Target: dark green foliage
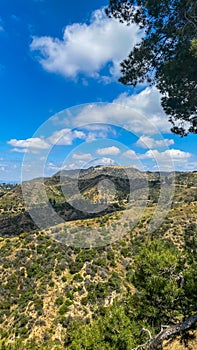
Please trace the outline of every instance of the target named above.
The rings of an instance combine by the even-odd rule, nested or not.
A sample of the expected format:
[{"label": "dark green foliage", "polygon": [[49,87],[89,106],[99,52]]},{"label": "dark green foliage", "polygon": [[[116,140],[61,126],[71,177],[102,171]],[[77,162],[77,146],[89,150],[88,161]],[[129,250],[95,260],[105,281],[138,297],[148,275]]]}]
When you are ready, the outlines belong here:
[{"label": "dark green foliage", "polygon": [[79,272],[82,268],[83,267],[83,263],[81,262],[75,261],[77,262],[73,262],[69,264],[69,269],[71,274],[75,274]]},{"label": "dark green foliage", "polygon": [[[142,343],[148,339],[146,334],[141,332],[143,327],[149,329],[153,335],[160,331],[161,324],[173,324],[178,322],[185,316],[186,304],[187,297],[190,301],[197,298],[195,291],[196,281],[194,278],[193,266],[184,267],[184,259],[170,240],[165,240],[157,239],[152,241],[147,241],[138,246],[138,250],[136,253],[134,265],[131,271],[131,279],[137,291],[133,294],[129,294],[125,300],[115,303],[111,307],[102,309],[101,316],[89,325],[85,325],[82,321],[74,321],[69,325],[65,343],[68,349],[96,349],[100,350],[105,349],[129,349]],[[94,302],[93,296],[97,297],[93,291],[93,285],[90,284],[88,289],[91,291],[88,296],[82,299],[82,304],[85,305],[89,302]],[[102,297],[107,289],[107,284],[100,284],[94,287]],[[114,273],[112,279],[115,287],[119,282],[118,275]],[[182,338],[187,337],[187,334],[182,333]],[[184,272],[185,284],[183,282],[183,274]]]},{"label": "dark green foliage", "polygon": [[64,300],[63,296],[61,296],[57,298],[55,302],[55,304],[59,306],[63,304]]},{"label": "dark green foliage", "polygon": [[[189,132],[197,134],[197,65],[196,42],[197,31],[196,14],[196,2],[193,0],[147,0],[109,0],[109,6],[106,11],[109,16],[114,16],[123,22],[129,23],[136,23],[139,27],[145,31],[144,37],[140,43],[136,45],[127,58],[122,62],[121,66],[122,76],[119,80],[124,84],[134,86],[145,81],[150,84],[155,84],[162,94],[161,104],[166,114],[170,116],[170,120],[173,126],[172,131],[183,136]],[[189,127],[185,124],[189,123]]]},{"label": "dark green foliage", "polygon": [[146,319],[149,324],[159,330],[161,323],[167,324],[172,322],[179,314],[180,310],[180,306],[178,301],[182,296],[182,290],[178,283],[182,265],[181,265],[179,253],[170,241],[154,240],[154,241],[146,243],[140,250],[135,258],[134,269],[131,280],[138,292],[134,296],[135,304],[138,305],[138,312],[142,314],[144,319]]},{"label": "dark green foliage", "polygon": [[94,259],[97,254],[97,253],[96,249],[85,249],[81,250],[79,254],[78,254],[76,258],[76,262],[86,263],[84,262],[89,261],[90,261]]},{"label": "dark green foliage", "polygon": [[68,299],[73,300],[74,298],[73,294],[70,292],[66,292],[66,294],[65,294]]},{"label": "dark green foliage", "polygon": [[73,277],[73,281],[80,282],[84,281],[83,280],[83,277],[78,273]]},{"label": "dark green foliage", "polygon": [[70,300],[66,300],[64,304],[59,308],[59,314],[62,315],[66,314],[68,312],[69,308],[69,305],[70,307],[73,303],[74,302]]}]

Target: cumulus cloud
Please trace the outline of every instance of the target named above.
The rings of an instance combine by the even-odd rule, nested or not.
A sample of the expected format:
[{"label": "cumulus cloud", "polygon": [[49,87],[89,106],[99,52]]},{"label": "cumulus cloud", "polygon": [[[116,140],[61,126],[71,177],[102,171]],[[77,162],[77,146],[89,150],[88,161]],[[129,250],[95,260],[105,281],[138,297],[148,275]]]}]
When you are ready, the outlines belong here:
[{"label": "cumulus cloud", "polygon": [[34,153],[40,150],[45,150],[50,148],[51,146],[56,145],[72,145],[72,144],[75,139],[85,139],[86,135],[82,131],[78,130],[72,130],[68,128],[65,128],[54,132],[51,136],[45,139],[43,138],[35,137],[22,140],[11,139],[11,140],[7,142],[10,145],[14,147],[11,151],[16,152],[22,153],[27,152]]},{"label": "cumulus cloud", "polygon": [[103,165],[112,165],[116,162],[112,159],[107,157],[104,157],[100,159],[99,160],[98,164]]},{"label": "cumulus cloud", "polygon": [[137,157],[136,153],[134,152],[136,151],[130,150],[127,151],[122,154],[125,158],[126,157],[132,159],[136,159]]},{"label": "cumulus cloud", "polygon": [[29,138],[24,140],[20,140],[12,139],[9,141],[8,140],[8,144],[14,147],[16,147],[16,149],[48,149],[50,145],[49,144],[48,142],[41,138],[35,137],[37,138]]},{"label": "cumulus cloud", "polygon": [[86,138],[86,142],[91,143],[97,139],[98,135],[96,132],[89,132]]},{"label": "cumulus cloud", "polygon": [[[160,100],[161,100],[161,95],[158,90],[154,87],[147,87],[139,93],[131,95],[124,93],[122,94],[116,99],[113,102],[125,107],[129,109],[133,112],[132,117],[129,124],[132,128],[138,132],[142,132],[146,131],[147,134],[154,134],[156,129],[162,132],[170,132],[170,125],[168,121],[167,117],[163,111]],[[140,118],[141,115],[144,118]]]},{"label": "cumulus cloud", "polygon": [[194,171],[194,169],[197,169],[197,161],[191,161],[193,162],[189,162],[185,164],[184,170],[187,171]]},{"label": "cumulus cloud", "polygon": [[159,159],[164,161],[169,160],[170,157],[173,161],[178,161],[178,162],[187,160],[187,159],[191,157],[191,155],[189,152],[185,152],[177,149],[168,149],[168,150],[161,152],[160,152],[157,150],[150,150],[145,153],[146,154],[141,155],[142,160],[143,159],[150,158],[152,159],[159,158]]},{"label": "cumulus cloud", "polygon": [[96,153],[101,156],[109,155],[113,155],[115,156],[119,154],[120,153],[120,149],[119,148],[115,146],[110,146],[112,147],[101,148],[97,149]]},{"label": "cumulus cloud", "polygon": [[170,171],[174,171],[174,169],[179,170],[186,168],[191,155],[190,153],[186,152],[176,149],[172,149],[161,152],[157,150],[150,150],[148,151],[144,154],[139,156],[140,159],[149,159],[155,162],[156,163],[153,167],[153,169],[157,170]]},{"label": "cumulus cloud", "polygon": [[127,94],[122,94],[111,103],[90,105],[86,106],[80,111],[76,117],[71,120],[72,126],[82,125],[90,123],[106,123],[123,127],[137,134],[146,132],[147,135],[152,135],[157,134],[160,132],[170,132],[170,124],[167,117],[164,113],[161,107],[160,101],[161,95],[155,87],[148,87],[139,93],[131,95]]},{"label": "cumulus cloud", "polygon": [[98,139],[99,138],[106,138],[108,134],[108,132],[106,131],[96,131],[98,132],[94,131],[96,132],[88,132],[88,133],[85,139],[87,143],[90,143]]},{"label": "cumulus cloud", "polygon": [[86,128],[87,133],[85,141],[88,143],[90,143],[98,139],[99,138],[107,138],[109,134],[116,135],[116,130],[112,127],[111,126],[106,124],[102,124],[98,122],[99,123],[89,124],[85,125],[85,130]]},{"label": "cumulus cloud", "polygon": [[[100,137],[101,138],[107,137],[109,133],[117,136],[117,131],[113,125],[125,128],[136,134],[139,138],[142,135],[150,136],[151,135],[155,135],[159,136],[159,133],[171,133],[170,129],[171,125],[168,120],[168,118],[163,111],[160,102],[161,96],[158,90],[154,87],[148,87],[138,93],[132,94],[121,94],[110,103],[99,103],[83,105],[74,112],[72,114],[69,110],[56,115],[51,120],[53,127],[59,127],[62,125],[69,134],[74,128],[85,130],[86,134],[85,141],[90,143]],[[167,144],[172,144],[173,141],[167,141]]]},{"label": "cumulus cloud", "polygon": [[28,151],[28,149],[26,148],[14,148],[13,147],[12,152],[23,153],[29,152]]},{"label": "cumulus cloud", "polygon": [[93,158],[93,156],[89,153],[73,153],[72,157],[73,159],[82,160],[92,160]]},{"label": "cumulus cloud", "polygon": [[65,128],[58,131],[55,131],[48,139],[51,145],[72,145],[74,139],[83,139],[85,138],[85,134],[81,131],[76,130],[72,130],[68,128]]},{"label": "cumulus cloud", "polygon": [[[158,168],[161,170],[168,170],[173,171],[175,167],[177,170],[180,169],[187,169],[189,162],[190,159],[192,155],[188,152],[185,152],[178,149],[168,149],[164,151],[161,152],[156,149],[151,149],[146,152],[147,153],[141,154],[143,153],[137,153],[133,150],[129,150],[123,153],[122,155],[133,160],[137,160],[144,163],[143,161],[152,161],[151,163],[149,162],[150,166],[149,169],[154,169]],[[157,164],[156,165],[152,165],[151,166],[152,162]]]},{"label": "cumulus cloud", "polygon": [[63,168],[59,166],[52,162],[50,162],[46,164],[46,166],[47,170],[58,171],[59,171]]},{"label": "cumulus cloud", "polygon": [[142,135],[138,140],[136,143],[137,146],[144,148],[154,148],[167,147],[174,144],[174,140],[172,139],[166,139],[156,140],[153,138],[149,136]]},{"label": "cumulus cloud", "polygon": [[126,57],[136,43],[140,40],[142,33],[140,34],[138,27],[134,24],[126,26],[115,19],[109,19],[105,14],[103,10],[96,10],[92,15],[91,19],[89,24],[83,23],[76,23],[66,26],[62,40],[48,36],[38,37],[34,37],[30,47],[31,51],[36,52],[39,54],[38,60],[46,71],[57,73],[69,78],[74,78],[81,73],[91,77],[98,78],[101,69],[105,67],[108,63],[109,67],[109,74],[117,77],[119,75],[120,71],[119,63]]}]

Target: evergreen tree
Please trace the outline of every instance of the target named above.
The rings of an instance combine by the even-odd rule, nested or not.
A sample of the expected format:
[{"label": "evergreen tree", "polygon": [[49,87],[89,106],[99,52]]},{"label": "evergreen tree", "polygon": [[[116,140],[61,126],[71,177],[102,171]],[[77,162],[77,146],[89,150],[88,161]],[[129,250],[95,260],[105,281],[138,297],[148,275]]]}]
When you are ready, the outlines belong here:
[{"label": "evergreen tree", "polygon": [[150,84],[155,84],[162,94],[161,104],[166,114],[169,115],[169,119],[172,124],[172,131],[177,134],[184,136],[190,133],[197,133],[197,19],[197,10],[196,1],[191,0],[110,0],[106,13],[117,18],[122,22],[126,22],[126,24],[135,23],[144,31],[144,36],[141,42],[135,46],[127,58],[121,64],[122,77],[119,79],[123,84],[135,86],[138,83],[146,82]]}]

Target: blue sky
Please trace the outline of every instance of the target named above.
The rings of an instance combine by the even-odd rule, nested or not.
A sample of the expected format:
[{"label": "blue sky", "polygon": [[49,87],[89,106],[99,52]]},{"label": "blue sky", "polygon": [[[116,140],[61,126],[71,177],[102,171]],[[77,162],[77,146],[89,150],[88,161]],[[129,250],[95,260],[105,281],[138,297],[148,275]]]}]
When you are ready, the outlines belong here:
[{"label": "blue sky", "polygon": [[[153,170],[157,169],[155,162],[163,169],[169,170],[169,157],[177,170],[196,170],[197,158],[195,147],[195,136],[191,135],[185,138],[181,138],[170,133],[170,125],[160,106],[160,95],[156,89],[139,86],[134,90],[118,83],[119,71],[119,64],[143,35],[136,26],[127,27],[114,20],[107,19],[102,10],[108,1],[94,1],[90,0],[70,2],[50,0],[0,0],[0,7],[0,97],[1,130],[0,135],[0,180],[9,181],[19,181],[21,176],[21,166],[24,154],[29,161],[43,158],[45,163],[45,175],[50,175],[66,164],[70,168],[98,163],[131,165]],[[95,103],[90,113],[87,106],[81,106],[77,111],[73,106]],[[59,116],[58,112],[71,107],[71,117],[67,112]],[[30,171],[29,178],[37,174]],[[156,124],[159,130],[153,129]],[[81,127],[83,123],[89,126]],[[56,114],[56,118],[49,119]]]}]

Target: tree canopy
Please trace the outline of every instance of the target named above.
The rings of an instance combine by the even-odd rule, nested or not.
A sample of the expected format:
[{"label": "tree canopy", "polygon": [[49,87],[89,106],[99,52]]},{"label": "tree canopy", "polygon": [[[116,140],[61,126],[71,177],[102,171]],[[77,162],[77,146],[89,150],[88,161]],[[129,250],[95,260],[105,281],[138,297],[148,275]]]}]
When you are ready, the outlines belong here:
[{"label": "tree canopy", "polygon": [[159,238],[136,240],[137,245],[133,252],[133,263],[127,271],[127,277],[136,291],[132,294],[129,288],[123,299],[114,301],[112,305],[106,308],[102,308],[95,319],[89,324],[84,323],[84,320],[74,320],[70,322],[66,332],[65,345],[70,350],[84,349],[91,350],[117,350],[134,350],[141,349],[152,350],[161,349],[163,341],[170,338],[172,339],[181,334],[181,341],[186,343],[190,336],[188,330],[195,329],[195,324],[197,321],[197,306],[196,285],[197,281],[196,270],[196,256],[197,252],[196,225],[192,224],[186,227],[183,235],[182,252],[178,249],[170,239]]},{"label": "tree canopy", "polygon": [[121,71],[122,75],[119,80],[124,84],[134,86],[138,83],[146,83],[157,86],[162,95],[161,104],[165,113],[169,116],[169,120],[172,124],[172,132],[184,136],[190,133],[197,134],[197,4],[195,0],[110,0],[106,12],[108,16],[112,16],[127,24],[136,23],[144,33],[143,39],[136,45],[125,60],[121,64]]}]

